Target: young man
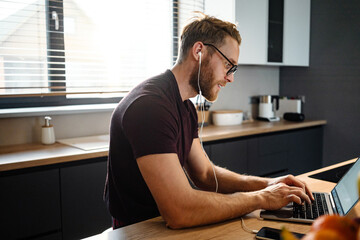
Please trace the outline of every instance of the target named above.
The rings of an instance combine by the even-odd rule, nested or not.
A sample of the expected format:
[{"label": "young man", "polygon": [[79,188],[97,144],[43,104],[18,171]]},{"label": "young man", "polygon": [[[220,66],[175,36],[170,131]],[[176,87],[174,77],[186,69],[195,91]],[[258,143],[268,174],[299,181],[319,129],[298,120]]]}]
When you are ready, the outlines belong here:
[{"label": "young man", "polygon": [[[178,60],[173,68],[160,75],[145,81],[133,89],[119,104],[112,116],[110,132],[110,145],[105,197],[116,228],[141,221],[161,215],[169,228],[181,228],[207,224],[238,217],[258,209],[278,209],[292,202],[310,201],[312,194],[305,184],[290,175],[272,179],[241,175],[217,166],[213,166],[203,151],[198,136],[197,113],[189,98],[194,97],[200,92],[208,101],[215,101],[221,88],[234,81],[234,72],[236,71],[241,39],[235,25],[209,16],[202,16],[185,27],[181,37],[181,47]],[[184,171],[185,170],[198,189],[191,187]],[[218,185],[218,192],[214,191]]]}]

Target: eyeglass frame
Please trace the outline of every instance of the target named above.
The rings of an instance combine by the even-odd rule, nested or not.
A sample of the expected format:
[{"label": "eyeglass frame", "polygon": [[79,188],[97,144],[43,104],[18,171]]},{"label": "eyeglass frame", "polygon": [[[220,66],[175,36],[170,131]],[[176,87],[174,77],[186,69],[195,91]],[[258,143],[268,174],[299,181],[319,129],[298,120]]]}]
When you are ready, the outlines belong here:
[{"label": "eyeglass frame", "polygon": [[206,46],[210,46],[214,48],[231,64],[231,68],[227,71],[226,75],[228,76],[235,73],[237,71],[237,67],[239,66],[233,64],[218,48],[212,44],[206,43],[202,43]]}]

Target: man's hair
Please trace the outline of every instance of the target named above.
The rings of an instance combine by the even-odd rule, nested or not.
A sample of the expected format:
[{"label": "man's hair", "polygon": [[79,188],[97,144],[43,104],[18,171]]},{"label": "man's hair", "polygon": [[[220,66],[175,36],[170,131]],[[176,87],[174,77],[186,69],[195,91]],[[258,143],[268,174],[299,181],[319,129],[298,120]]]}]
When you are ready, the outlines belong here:
[{"label": "man's hair", "polygon": [[[194,44],[195,42],[200,41],[206,43],[212,44],[218,47],[223,45],[226,37],[229,36],[236,40],[240,46],[241,38],[235,24],[225,21],[223,21],[214,17],[206,15],[200,12],[196,12],[200,15],[193,18],[194,20],[190,23],[184,27],[181,36],[181,46],[179,52],[178,63],[180,63],[187,57],[189,50]],[[211,54],[214,52],[211,48],[210,53]]]}]

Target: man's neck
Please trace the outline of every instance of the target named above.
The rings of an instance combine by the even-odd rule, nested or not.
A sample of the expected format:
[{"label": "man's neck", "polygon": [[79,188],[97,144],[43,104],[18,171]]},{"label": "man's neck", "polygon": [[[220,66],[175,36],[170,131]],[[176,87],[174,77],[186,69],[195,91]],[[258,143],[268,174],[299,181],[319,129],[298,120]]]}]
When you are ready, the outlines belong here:
[{"label": "man's neck", "polygon": [[191,86],[189,82],[190,82],[190,78],[191,72],[192,70],[190,66],[186,66],[190,64],[182,63],[180,64],[176,63],[171,70],[175,77],[177,82],[182,100],[183,101],[196,96],[197,94]]}]

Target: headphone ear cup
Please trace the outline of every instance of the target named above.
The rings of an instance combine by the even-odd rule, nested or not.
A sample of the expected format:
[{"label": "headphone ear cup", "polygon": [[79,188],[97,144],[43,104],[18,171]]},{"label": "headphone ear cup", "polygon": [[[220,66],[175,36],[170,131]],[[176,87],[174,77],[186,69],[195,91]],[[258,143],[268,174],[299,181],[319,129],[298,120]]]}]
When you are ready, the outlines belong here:
[{"label": "headphone ear cup", "polygon": [[198,53],[199,57],[199,61],[201,62],[202,53],[200,52]]}]

